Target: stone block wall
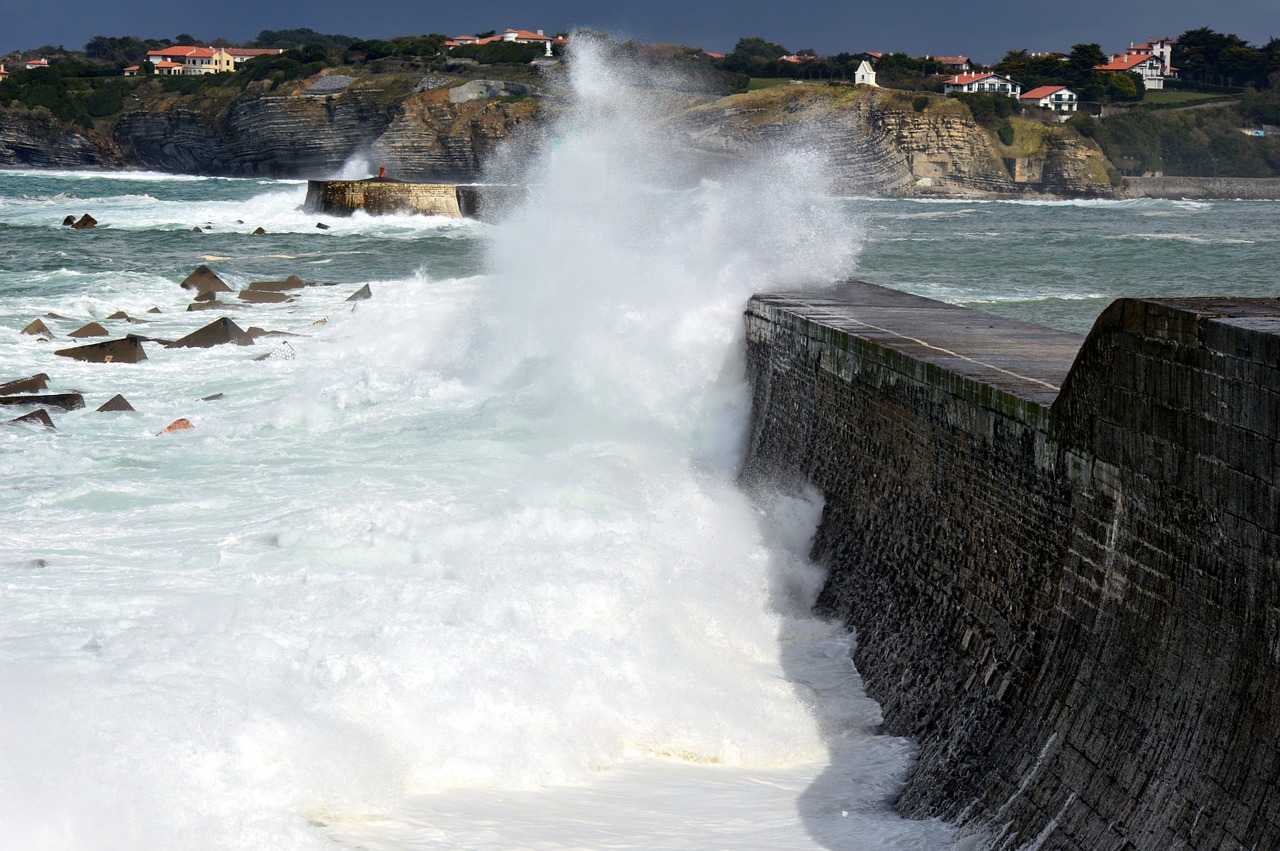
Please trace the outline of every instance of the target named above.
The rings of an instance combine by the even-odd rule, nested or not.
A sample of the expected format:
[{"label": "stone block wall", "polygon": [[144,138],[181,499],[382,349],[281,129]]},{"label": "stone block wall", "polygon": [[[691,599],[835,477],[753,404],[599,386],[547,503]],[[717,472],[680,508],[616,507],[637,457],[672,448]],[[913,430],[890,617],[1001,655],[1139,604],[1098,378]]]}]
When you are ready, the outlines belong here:
[{"label": "stone block wall", "polygon": [[[1027,327],[864,285],[852,285],[840,294],[814,298],[757,296],[747,312],[749,360],[755,391],[754,423],[743,481],[808,479],[824,493],[825,508],[812,553],[831,573],[817,606],[858,629],[856,662],[871,694],[883,704],[887,731],[917,738],[920,758],[897,804],[906,815],[949,818],[997,848],[1264,848],[1280,843],[1280,302],[1228,300],[1120,301],[1102,315],[1072,363],[999,362],[994,357],[1028,339]],[[965,323],[990,329],[983,339],[963,340]]]},{"label": "stone block wall", "polygon": [[339,180],[309,181],[305,207],[310,211],[340,215],[348,215],[357,210],[362,210],[370,214],[411,213],[459,218],[463,216],[456,184],[408,183],[376,180]]}]

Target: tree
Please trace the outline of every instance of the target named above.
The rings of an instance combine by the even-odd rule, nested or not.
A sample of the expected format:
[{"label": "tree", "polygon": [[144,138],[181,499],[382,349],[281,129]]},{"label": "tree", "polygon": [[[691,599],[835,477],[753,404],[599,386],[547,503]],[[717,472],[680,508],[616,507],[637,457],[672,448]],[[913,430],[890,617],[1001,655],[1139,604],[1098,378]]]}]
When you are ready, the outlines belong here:
[{"label": "tree", "polygon": [[760,37],[747,37],[739,40],[735,46],[733,53],[744,58],[757,58],[767,60],[775,60],[788,53],[787,49],[779,44],[767,41]]},{"label": "tree", "polygon": [[1101,49],[1100,45],[1096,43],[1084,43],[1074,45],[1065,62],[1066,73],[1071,83],[1078,87],[1083,87],[1089,82],[1093,75],[1093,69],[1108,62],[1109,58]]}]

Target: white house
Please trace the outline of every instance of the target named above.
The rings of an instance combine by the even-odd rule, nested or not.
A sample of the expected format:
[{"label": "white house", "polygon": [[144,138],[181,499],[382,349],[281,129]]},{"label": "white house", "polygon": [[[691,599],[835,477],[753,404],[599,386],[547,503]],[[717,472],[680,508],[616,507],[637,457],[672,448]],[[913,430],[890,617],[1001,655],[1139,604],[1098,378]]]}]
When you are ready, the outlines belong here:
[{"label": "white house", "polygon": [[1165,63],[1158,55],[1147,53],[1132,53],[1114,57],[1110,62],[1093,67],[1095,71],[1121,72],[1131,72],[1140,75],[1144,88],[1148,90],[1162,90],[1165,76]]},{"label": "white house", "polygon": [[26,70],[33,70],[39,68],[45,68],[49,66],[48,59],[41,58],[25,62],[24,66]]},{"label": "white house", "polygon": [[984,93],[1001,94],[1017,99],[1021,93],[1021,84],[995,73],[955,74],[944,81],[944,90],[945,94],[962,93]]},{"label": "white house", "polygon": [[1064,86],[1042,86],[1022,94],[1018,100],[1025,106],[1034,106],[1059,112],[1073,112],[1077,110],[1078,96],[1073,92]]},{"label": "white house", "polygon": [[873,66],[865,59],[863,59],[855,72],[854,80],[855,84],[864,84],[873,87],[878,87],[876,80],[876,76]]}]

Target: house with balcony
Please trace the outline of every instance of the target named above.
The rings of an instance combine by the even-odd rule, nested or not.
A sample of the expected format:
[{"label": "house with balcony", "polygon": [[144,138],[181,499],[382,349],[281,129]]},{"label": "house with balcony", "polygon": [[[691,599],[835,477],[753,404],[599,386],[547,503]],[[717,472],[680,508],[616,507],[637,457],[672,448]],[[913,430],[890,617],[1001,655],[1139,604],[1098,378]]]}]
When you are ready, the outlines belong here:
[{"label": "house with balcony", "polygon": [[998,73],[973,73],[954,75],[946,78],[944,82],[944,93],[949,94],[972,93],[984,93],[1004,95],[1015,99],[1020,97],[1022,85]]},{"label": "house with balcony", "polygon": [[[284,49],[221,48],[186,45],[174,45],[160,50],[148,51],[146,58],[155,68],[157,74],[169,76],[186,76],[218,73],[236,70],[246,61],[261,56],[282,54]],[[139,65],[124,69],[126,75],[138,74]]]},{"label": "house with balcony", "polygon": [[1021,95],[1019,101],[1025,106],[1033,106],[1058,112],[1076,112],[1078,105],[1078,96],[1071,90],[1063,86],[1051,86],[1038,87]]},{"label": "house with balcony", "polygon": [[1164,88],[1164,80],[1177,79],[1177,69],[1172,66],[1173,40],[1166,39],[1154,39],[1142,44],[1131,44],[1123,53],[1112,56],[1109,62],[1095,67],[1094,71],[1131,72],[1139,75],[1146,90],[1160,90]]}]

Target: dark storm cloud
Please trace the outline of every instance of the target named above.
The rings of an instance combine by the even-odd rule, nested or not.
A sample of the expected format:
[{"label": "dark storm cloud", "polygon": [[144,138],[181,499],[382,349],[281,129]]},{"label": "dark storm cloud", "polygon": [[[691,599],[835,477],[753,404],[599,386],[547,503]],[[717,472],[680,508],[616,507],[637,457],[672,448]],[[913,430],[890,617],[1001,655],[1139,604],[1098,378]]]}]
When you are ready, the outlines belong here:
[{"label": "dark storm cloud", "polygon": [[496,1],[465,4],[406,3],[402,0],[365,0],[361,2],[302,2],[298,0],[228,0],[200,6],[157,0],[94,2],[87,0],[0,0],[0,53],[50,44],[80,49],[92,35],[168,38],[187,32],[206,42],[220,36],[236,41],[248,40],[264,29],[309,28],[367,38],[435,32],[453,35],[512,27],[556,31],[586,27],[647,41],[670,41],[716,51],[730,51],[738,38],[757,34],[794,50],[812,48],[823,54],[876,50],[938,55],[964,54],[985,62],[996,62],[1006,50],[1065,51],[1078,42],[1097,42],[1109,53],[1152,37],[1171,36],[1202,26],[1233,33],[1259,46],[1280,33],[1280,4],[1273,0],[1222,0],[1213,4],[1182,0],[1117,3],[1112,0],[1092,0],[1046,5],[1000,0],[979,4],[922,0],[893,3],[856,2],[792,4],[761,0],[589,2],[585,0],[554,0],[536,4]]}]

